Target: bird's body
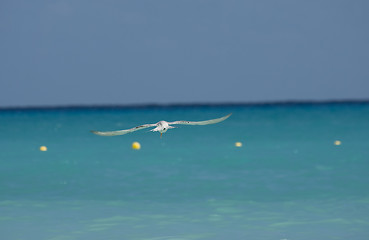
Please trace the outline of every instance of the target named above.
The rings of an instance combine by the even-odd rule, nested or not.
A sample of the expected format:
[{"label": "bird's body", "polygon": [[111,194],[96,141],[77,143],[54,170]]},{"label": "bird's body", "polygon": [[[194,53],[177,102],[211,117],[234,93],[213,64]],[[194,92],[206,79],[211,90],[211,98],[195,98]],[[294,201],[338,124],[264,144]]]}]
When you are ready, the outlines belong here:
[{"label": "bird's body", "polygon": [[169,123],[165,121],[160,121],[155,125],[158,126],[150,131],[157,131],[161,133],[161,134],[166,132],[168,129],[173,128],[175,127],[169,126]]},{"label": "bird's body", "polygon": [[139,130],[151,127],[156,127],[150,131],[156,132],[160,132],[162,137],[162,134],[166,132],[169,129],[176,128],[172,126],[169,125],[183,124],[181,125],[205,125],[218,123],[228,118],[231,114],[227,114],[229,115],[220,118],[203,121],[194,122],[192,121],[178,121],[172,122],[160,121],[154,124],[146,124],[142,125],[129,129],[125,130],[111,131],[106,132],[96,131],[90,131],[93,133],[102,136],[111,136],[122,135]]}]

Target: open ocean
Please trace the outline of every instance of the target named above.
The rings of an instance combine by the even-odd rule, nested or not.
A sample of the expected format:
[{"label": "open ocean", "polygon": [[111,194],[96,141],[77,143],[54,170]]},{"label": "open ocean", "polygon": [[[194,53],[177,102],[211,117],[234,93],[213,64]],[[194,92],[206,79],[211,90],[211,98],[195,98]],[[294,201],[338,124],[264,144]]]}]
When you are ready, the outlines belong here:
[{"label": "open ocean", "polygon": [[[369,103],[358,103],[191,106],[112,108],[0,109],[0,240],[199,240],[203,239],[218,240],[282,240],[369,239]],[[228,120],[217,124],[204,126],[179,126],[162,135],[151,132],[147,129],[121,136],[109,137],[95,136],[90,130],[108,131],[130,128],[141,124],[180,120],[198,121],[221,117],[229,113],[234,113]],[[141,150],[132,150],[131,143],[137,140],[141,145]],[[243,142],[243,147],[236,147],[234,142]],[[44,145],[49,149],[43,152],[38,149]],[[334,145],[335,141],[341,141],[341,145]]]}]

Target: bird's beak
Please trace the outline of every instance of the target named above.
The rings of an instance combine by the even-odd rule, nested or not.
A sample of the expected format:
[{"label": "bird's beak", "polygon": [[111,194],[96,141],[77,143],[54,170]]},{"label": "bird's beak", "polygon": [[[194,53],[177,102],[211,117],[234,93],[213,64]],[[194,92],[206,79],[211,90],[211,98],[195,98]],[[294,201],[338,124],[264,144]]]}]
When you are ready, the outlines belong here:
[{"label": "bird's beak", "polygon": [[160,138],[162,138],[162,134],[164,133],[161,133]]}]

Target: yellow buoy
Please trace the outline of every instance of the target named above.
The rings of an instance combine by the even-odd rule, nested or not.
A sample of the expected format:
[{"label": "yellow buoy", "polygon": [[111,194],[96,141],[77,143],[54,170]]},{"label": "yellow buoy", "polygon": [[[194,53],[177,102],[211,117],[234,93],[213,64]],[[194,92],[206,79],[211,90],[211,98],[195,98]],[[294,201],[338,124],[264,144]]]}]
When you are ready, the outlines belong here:
[{"label": "yellow buoy", "polygon": [[142,147],[141,146],[139,142],[133,142],[132,145],[132,149],[137,150],[138,150]]},{"label": "yellow buoy", "polygon": [[236,142],[235,145],[237,147],[242,147],[242,143],[240,142]]},{"label": "yellow buoy", "polygon": [[338,145],[336,146],[341,145],[341,141],[337,140],[334,142],[334,145]]},{"label": "yellow buoy", "polygon": [[40,146],[40,151],[47,151],[47,147],[45,146]]}]

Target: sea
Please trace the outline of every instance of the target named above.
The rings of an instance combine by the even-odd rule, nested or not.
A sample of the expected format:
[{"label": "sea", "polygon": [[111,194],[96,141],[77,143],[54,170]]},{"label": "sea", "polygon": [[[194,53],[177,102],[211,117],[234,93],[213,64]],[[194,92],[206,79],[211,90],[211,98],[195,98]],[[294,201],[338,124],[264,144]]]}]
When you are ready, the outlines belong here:
[{"label": "sea", "polygon": [[[168,105],[34,108],[4,108],[0,110],[0,240],[6,240],[234,240],[309,240],[342,239],[369,240],[369,102],[334,102],[328,103],[227,104],[209,105]],[[230,113],[231,117],[223,122],[211,125],[198,126],[178,125],[161,136],[156,132],[151,132],[149,128],[122,136],[107,137],[94,135],[89,130],[110,131],[130,128],[147,123],[155,123],[161,120],[172,121],[180,120],[199,121],[222,117]],[[132,149],[132,142],[140,143],[141,149]],[[41,151],[40,146],[45,146],[48,151]]]}]

